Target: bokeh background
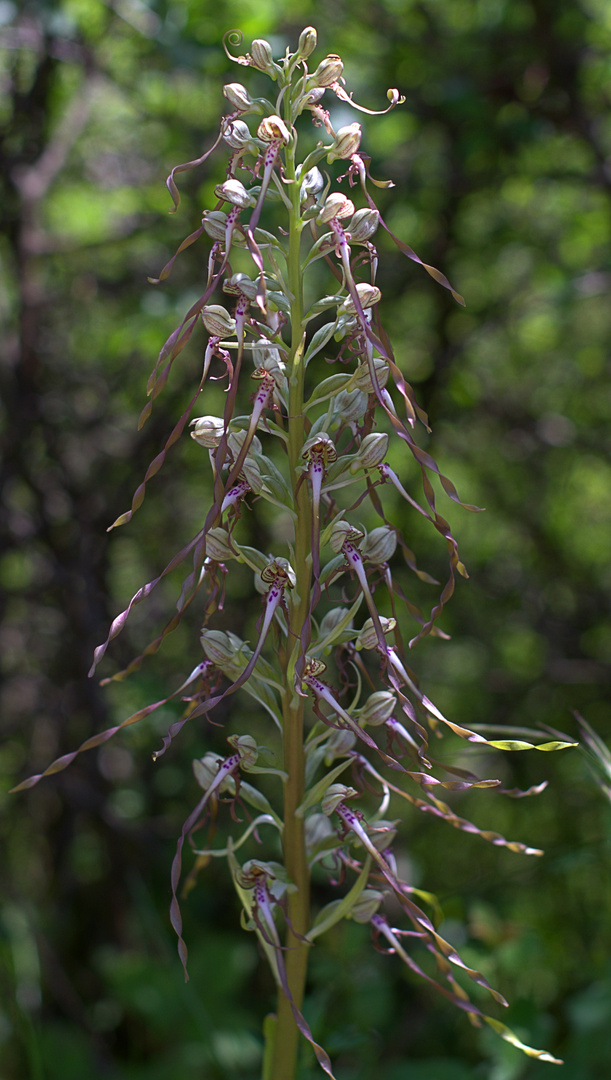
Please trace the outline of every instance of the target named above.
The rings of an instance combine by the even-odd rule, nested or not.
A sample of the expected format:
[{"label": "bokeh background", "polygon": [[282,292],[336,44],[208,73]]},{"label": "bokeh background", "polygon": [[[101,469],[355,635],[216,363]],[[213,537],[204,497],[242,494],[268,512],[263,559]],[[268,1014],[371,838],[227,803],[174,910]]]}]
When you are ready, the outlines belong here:
[{"label": "bokeh background", "polygon": [[[475,515],[444,502],[469,571],[440,622],[451,640],[423,640],[412,664],[435,701],[458,721],[560,729],[576,736],[575,709],[609,742],[611,646],[611,383],[611,7],[607,0],[228,0],[22,0],[0,0],[1,224],[0,255],[2,482],[0,581],[1,748],[0,1075],[3,1080],[255,1080],[260,1074],[260,1025],[274,998],[251,937],[240,930],[233,892],[223,867],[207,868],[183,906],[193,979],[185,988],[167,912],[174,840],[197,795],[190,759],[223,744],[223,729],[186,729],[169,756],[153,768],[150,757],[173,714],[169,708],[25,795],[7,796],[11,784],[177,685],[197,662],[197,612],[132,680],[103,689],[87,676],[93,649],[138,585],[156,575],[196,528],[206,507],[200,457],[189,439],[175,449],[131,525],[106,536],[191,394],[202,345],[194,338],[145,429],[136,431],[146,380],[161,344],[198,291],[204,249],[191,248],[161,291],[147,284],[197,222],[217,180],[214,166],[185,180],[181,214],[168,217],[167,172],[210,145],[223,105],[221,83],[241,78],[219,47],[224,31],[240,26],[247,40],[266,35],[280,54],[308,22],[318,26],[320,56],[339,51],[356,101],[381,108],[387,86],[398,86],[408,101],[387,118],[362,118],[374,175],[395,181],[380,198],[390,226],[428,262],[443,268],[467,302],[464,310],[413,264],[382,243],[381,277],[387,330],[434,428],[430,447],[466,501],[487,508]],[[447,933],[511,1000],[507,1021],[528,1041],[566,1058],[565,1069],[530,1061],[486,1031],[477,1031],[387,957],[374,954],[365,929],[345,923],[314,954],[306,1015],[337,1063],[338,1080],[519,1080],[600,1080],[611,1071],[611,809],[582,753],[571,751],[492,762],[507,780],[523,785],[550,780],[539,799],[510,801],[484,793],[456,804],[483,825],[546,849],[542,860],[529,860],[423,819],[407,818],[403,843],[414,881],[438,893]],[[117,671],[159,630],[171,613],[176,583],[169,582],[138,610],[101,674]],[[424,569],[443,572],[443,548],[406,514],[405,527]],[[306,1056],[303,1079],[319,1075]],[[435,598],[419,584],[423,605]]]}]

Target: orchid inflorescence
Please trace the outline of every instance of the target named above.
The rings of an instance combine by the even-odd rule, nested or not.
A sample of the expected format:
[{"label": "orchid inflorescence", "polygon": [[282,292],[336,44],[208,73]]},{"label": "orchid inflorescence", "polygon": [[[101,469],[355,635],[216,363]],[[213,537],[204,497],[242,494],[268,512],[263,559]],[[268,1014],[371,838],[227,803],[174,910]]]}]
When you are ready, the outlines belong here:
[{"label": "orchid inflorescence", "polygon": [[[224,848],[198,843],[198,858],[226,857],[248,929],[255,931],[278,986],[278,1018],[266,1025],[265,1080],[293,1077],[299,1031],[308,1040],[322,1069],[332,1078],[330,1057],[315,1040],[302,1012],[308,953],[324,932],[344,918],[370,924],[374,943],[438,989],[476,1024],[484,1022],[529,1055],[549,1062],[557,1059],[522,1043],[513,1032],[474,1003],[454,974],[460,972],[505,1005],[503,997],[438,933],[435,898],[402,880],[393,851],[398,822],[387,817],[392,798],[509,850],[536,856],[542,852],[477,827],[442,800],[442,793],[493,788],[513,797],[537,794],[545,784],[521,792],[433,758],[428,736],[449,730],[467,743],[504,750],[561,748],[568,743],[494,740],[446,718],[425,693],[407,662],[399,625],[406,615],[419,627],[408,647],[427,634],[442,636],[435,623],[454,590],[455,574],[467,576],[449,525],[437,508],[432,476],[461,507],[457,490],[415,438],[416,425],[428,425],[381,324],[375,236],[379,229],[462,304],[446,277],[390,232],[370,192],[393,184],[372,179],[359,122],[334,129],[325,94],[372,116],[344,88],[342,60],[331,54],[310,70],[317,32],[308,26],[294,51],[275,61],[270,43],[256,39],[247,55],[231,55],[242,36],[234,30],[224,40],[230,60],[269,75],[277,91],[275,101],[252,96],[239,81],[222,89],[230,112],[222,118],[214,146],[199,158],[173,168],[166,184],[178,209],[178,176],[203,164],[214,150],[228,150],[226,175],[214,190],[218,200],[164,268],[155,283],[168,278],[178,254],[201,238],[207,245],[207,279],[202,294],[167,340],[149,380],[143,425],[176,360],[199,325],[207,335],[201,379],[192,399],[134,495],[131,509],[113,524],[125,524],[142,503],[147,486],[186,427],[211,466],[211,503],[201,528],[157,577],[142,587],[112,624],[106,641],[96,651],[92,673],[135,606],[145,600],[165,576],[191,557],[175,613],[157,638],[117,678],[125,677],[156,651],[199,595],[205,617],[200,639],[204,657],[173,693],[105,731],[20,785],[27,788],[169,701],[182,697],[185,711],[170,727],[155,758],[161,757],[185,724],[202,721],[239,690],[251,695],[268,719],[270,751],[247,733],[230,736],[227,756],[208,753],[193,766],[203,794],[183,826],[172,867],[171,917],[186,975],[188,961],[178,896],[184,843],[227,803],[254,810],[247,823],[237,815]],[[399,561],[427,582],[399,528],[388,519],[398,495],[440,534],[448,551],[447,579],[428,617],[393,581],[392,563]],[[263,602],[255,646],[213,625],[231,561],[250,567]],[[241,540],[242,511],[265,501],[292,522],[292,536],[284,552],[265,553]],[[387,459],[391,435],[412,457],[421,473],[424,505],[409,493]],[[223,415],[190,416],[211,371],[227,381]],[[308,888],[315,865],[335,884],[338,897],[313,914]],[[306,302],[322,262],[334,280],[333,291]],[[366,532],[358,511],[366,499],[382,524]],[[258,773],[278,784],[278,804],[255,786]],[[310,120],[314,136],[301,157],[297,123]],[[284,223],[273,232],[264,213],[283,211]],[[405,101],[396,90],[389,90],[386,112]],[[344,174],[333,180],[322,164],[338,164]],[[402,912],[402,926],[383,913],[389,899],[391,912]],[[250,844],[258,854],[240,863],[239,856]]]}]

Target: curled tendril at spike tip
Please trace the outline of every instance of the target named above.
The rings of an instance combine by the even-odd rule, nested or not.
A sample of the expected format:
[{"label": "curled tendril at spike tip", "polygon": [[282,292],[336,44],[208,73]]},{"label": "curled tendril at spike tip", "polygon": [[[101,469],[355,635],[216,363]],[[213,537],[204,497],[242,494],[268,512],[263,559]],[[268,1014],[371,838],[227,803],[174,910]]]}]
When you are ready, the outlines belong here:
[{"label": "curled tendril at spike tip", "polygon": [[243,63],[244,59],[233,56],[229,50],[229,46],[239,48],[243,43],[244,39],[242,31],[239,29],[233,29],[228,31],[223,35],[222,44],[224,51],[229,60],[236,63]]}]

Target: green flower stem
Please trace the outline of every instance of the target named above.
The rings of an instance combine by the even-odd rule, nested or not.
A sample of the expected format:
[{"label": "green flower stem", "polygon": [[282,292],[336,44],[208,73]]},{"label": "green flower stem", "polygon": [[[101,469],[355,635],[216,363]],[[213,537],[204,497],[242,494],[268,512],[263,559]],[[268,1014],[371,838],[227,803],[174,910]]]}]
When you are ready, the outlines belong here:
[{"label": "green flower stem", "polygon": [[[286,939],[287,951],[285,955],[287,982],[295,1007],[301,1009],[306,979],[309,947],[304,941],[310,922],[310,875],[305,846],[304,818],[296,813],[305,792],[304,716],[305,699],[296,693],[294,686],[294,671],[301,645],[301,631],[308,616],[311,581],[311,521],[312,511],[308,485],[299,481],[298,465],[305,440],[303,336],[303,290],[300,260],[301,223],[299,201],[299,184],[295,177],[295,150],[293,145],[287,147],[285,165],[291,201],[287,271],[291,303],[291,327],[292,335],[289,368],[288,454],[295,512],[295,568],[297,580],[289,600],[289,634],[284,665],[283,720],[284,769],[288,776],[284,786],[284,816],[283,847],[286,870],[296,890],[289,894],[289,925]],[[289,1001],[281,988],[278,994],[276,1030],[270,1080],[294,1080],[300,1036]]]}]

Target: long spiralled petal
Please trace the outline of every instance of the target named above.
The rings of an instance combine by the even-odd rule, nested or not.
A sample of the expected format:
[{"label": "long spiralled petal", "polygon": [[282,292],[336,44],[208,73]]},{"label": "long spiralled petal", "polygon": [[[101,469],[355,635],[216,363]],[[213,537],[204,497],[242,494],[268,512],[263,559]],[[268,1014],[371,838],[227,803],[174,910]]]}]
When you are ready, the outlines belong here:
[{"label": "long spiralled petal", "polygon": [[227,124],[227,118],[223,118],[219,133],[212,147],[204,153],[201,157],[174,167],[168,177],[166,183],[174,204],[169,213],[175,213],[181,201],[179,192],[174,179],[175,175],[195,168],[202,164],[210,155],[214,151],[221,141],[225,133]]},{"label": "long spiralled petal", "polygon": [[123,721],[85,740],[76,750],[58,758],[41,773],[30,777],[13,788],[12,793],[28,789],[32,787],[45,777],[56,774],[66,768],[80,754],[86,751],[101,746],[121,730],[147,717],[153,712],[183,692],[187,687],[198,679],[206,671],[206,664],[203,662],[196,667],[188,678],[179,688],[166,697],[139,710]]},{"label": "long spiralled petal", "polygon": [[468,1013],[471,1017],[488,1025],[503,1039],[523,1052],[528,1056],[548,1063],[563,1064],[562,1060],[555,1058],[548,1052],[534,1048],[522,1042],[508,1026],[484,1013],[472,1003],[461,987],[454,983],[454,991],[450,990],[442,985],[426,973],[403,948],[399,939],[399,931],[390,927],[384,916],[374,914],[370,921],[374,931],[386,938],[390,946],[389,952],[397,954],[409,968],[459,1008]]},{"label": "long spiralled petal", "polygon": [[196,706],[184,720],[177,722],[170,727],[167,734],[162,740],[162,748],[154,753],[154,761],[164,754],[175,737],[187,721],[202,715],[206,715],[223,700],[234,693],[249,679],[266,641],[275,611],[282,599],[283,590],[278,584],[273,584],[266,596],[263,622],[260,633],[260,638],[247,666],[239,676],[223,693],[215,695]]},{"label": "long spiralled petal", "polygon": [[168,452],[181,436],[190,418],[192,410],[198,399],[205,382],[207,372],[205,371],[196,390],[187,407],[167,438],[163,448],[148,466],[144,479],[134,493],[130,509],[118,517],[106,531],[109,531],[130,521],[133,515],[140,507],[144,501],[147,484],[160,470],[165,461]]},{"label": "long spiralled petal", "polygon": [[[380,222],[400,251],[423,268],[435,280],[450,292],[454,299],[462,306],[466,306],[464,299],[453,287],[445,275],[434,267],[424,262],[409,245],[399,239],[393,234],[380,215]],[[354,163],[359,173],[362,190],[371,208],[377,210],[377,206],[367,190],[368,167],[371,159],[364,154],[355,155]]]},{"label": "long spiralled petal", "polygon": [[239,767],[240,761],[240,754],[235,754],[226,759],[221,765],[216,776],[194,809],[184,823],[177,844],[171,870],[171,884],[172,898],[170,906],[170,920],[178,938],[178,951],[184,971],[185,983],[189,980],[187,965],[188,954],[186,945],[182,936],[182,918],[177,894],[182,865],[182,851],[185,839],[198,822],[210,798],[220,787],[223,781]]},{"label": "long spiralled petal", "polygon": [[341,706],[336,700],[329,688],[320,680],[314,676],[305,675],[304,681],[312,691],[316,697],[326,702],[330,705],[342,724],[350,730],[380,756],[386,765],[401,772],[405,771],[402,765],[378,747],[374,740],[369,735]]},{"label": "long spiralled petal", "polygon": [[415,926],[424,931],[432,944],[441,956],[463,970],[475,982],[490,992],[496,1001],[504,1005],[508,1005],[502,994],[492,988],[481,972],[468,966],[450,943],[439,934],[426,914],[412,901],[384,858],[377,850],[354,812],[341,802],[335,809],[346,828],[359,838],[376,863]]},{"label": "long spiralled petal", "polygon": [[110,643],[122,630],[133,608],[147,599],[160,582],[186,558],[199,544],[204,534],[204,530],[200,530],[170,561],[161,573],[155,578],[137,590],[126,608],[112,621],[106,640],[100,645],[95,648],[93,662],[89,672],[89,677],[93,676],[97,667],[105,653]]},{"label": "long spiralled petal", "polygon": [[264,917],[266,930],[271,936],[276,948],[276,962],[278,976],[284,993],[289,1003],[296,1025],[301,1033],[311,1045],[318,1062],[321,1067],[331,1080],[335,1080],[330,1059],[326,1051],[315,1040],[305,1018],[294,1002],[288,982],[284,960],[271,909],[270,898],[266,888],[262,885],[255,889],[255,896],[257,907]]}]

